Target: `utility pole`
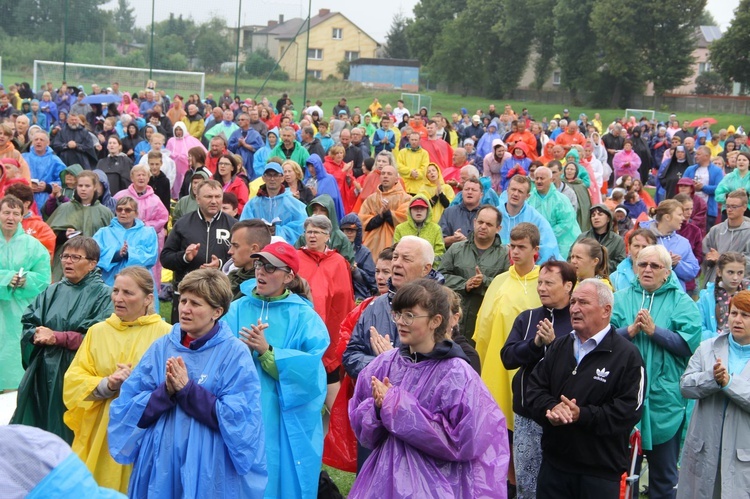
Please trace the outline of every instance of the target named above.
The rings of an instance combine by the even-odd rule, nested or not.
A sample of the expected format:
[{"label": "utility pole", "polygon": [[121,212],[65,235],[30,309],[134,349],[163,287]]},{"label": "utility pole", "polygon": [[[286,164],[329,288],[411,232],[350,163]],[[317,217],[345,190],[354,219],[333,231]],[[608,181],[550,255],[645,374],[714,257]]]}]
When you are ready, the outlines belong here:
[{"label": "utility pole", "polygon": [[240,44],[241,26],[241,8],[242,0],[238,0],[239,6],[237,25],[236,53],[235,77],[234,86],[234,95],[238,95],[238,85],[239,63]]},{"label": "utility pole", "polygon": [[306,44],[305,57],[305,65],[303,91],[302,108],[303,110],[306,102],[307,90],[308,69],[309,53],[309,44],[311,25],[311,4],[312,0],[309,0],[307,26]]}]

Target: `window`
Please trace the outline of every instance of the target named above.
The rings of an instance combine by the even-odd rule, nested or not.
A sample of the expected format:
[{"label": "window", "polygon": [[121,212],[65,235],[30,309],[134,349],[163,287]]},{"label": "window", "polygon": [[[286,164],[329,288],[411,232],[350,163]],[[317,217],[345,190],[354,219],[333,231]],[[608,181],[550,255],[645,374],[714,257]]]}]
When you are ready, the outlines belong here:
[{"label": "window", "polygon": [[341,40],[343,36],[342,35],[343,30],[340,28],[333,28],[332,31],[332,38],[336,40]]},{"label": "window", "polygon": [[345,60],[349,61],[350,62],[359,58],[359,52],[357,51],[346,51],[345,54]]},{"label": "window", "polygon": [[317,60],[322,60],[323,58],[323,50],[321,49],[317,49],[311,48],[309,49],[308,50],[308,59]]},{"label": "window", "polygon": [[699,64],[698,73],[701,74],[706,72],[710,72],[712,70],[711,63],[709,62],[702,62],[700,63]]},{"label": "window", "polygon": [[561,72],[559,71],[554,71],[552,77],[552,84],[555,85],[560,85],[561,83]]},{"label": "window", "polygon": [[322,71],[320,70],[308,70],[308,76],[317,79],[321,79],[322,77]]}]

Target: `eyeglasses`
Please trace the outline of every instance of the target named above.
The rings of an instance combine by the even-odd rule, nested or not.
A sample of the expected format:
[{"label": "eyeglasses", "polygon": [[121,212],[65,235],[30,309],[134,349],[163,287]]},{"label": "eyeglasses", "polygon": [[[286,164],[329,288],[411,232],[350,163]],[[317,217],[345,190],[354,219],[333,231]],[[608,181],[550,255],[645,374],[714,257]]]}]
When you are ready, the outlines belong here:
[{"label": "eyeglasses", "polygon": [[282,174],[280,174],[274,171],[265,171],[263,175],[264,177],[273,178],[277,178],[282,177]]},{"label": "eyeglasses", "polygon": [[232,163],[228,161],[221,161],[223,162],[218,162],[218,166],[232,166]]},{"label": "eyeglasses", "polygon": [[265,273],[271,274],[275,273],[277,270],[281,270],[285,272],[289,272],[289,269],[285,268],[281,268],[277,267],[270,263],[264,263],[258,260],[256,260],[253,265],[254,269],[257,270],[263,269]]},{"label": "eyeglasses", "polygon": [[663,265],[657,263],[651,262],[638,262],[637,264],[638,268],[643,269],[647,268],[648,267],[652,269],[653,270],[661,270],[665,268]]},{"label": "eyeglasses", "polygon": [[89,258],[80,255],[74,254],[63,254],[59,257],[61,261],[69,260],[73,262],[74,263],[78,263],[82,260],[84,259],[89,260]]},{"label": "eyeglasses", "polygon": [[305,235],[310,236],[323,236],[328,235],[326,232],[314,230],[307,230],[306,232],[305,230]]},{"label": "eyeglasses", "polygon": [[734,205],[726,204],[725,207],[728,210],[742,209],[745,206],[743,205]]},{"label": "eyeglasses", "polygon": [[415,315],[410,312],[391,312],[391,317],[393,322],[397,324],[400,320],[404,325],[408,326],[412,325],[415,318],[426,317],[431,317],[428,315]]},{"label": "eyeglasses", "polygon": [[341,228],[342,232],[357,232],[357,228]]},{"label": "eyeglasses", "polygon": [[129,214],[135,211],[134,209],[127,207],[117,207],[116,210],[117,213],[122,213]]}]

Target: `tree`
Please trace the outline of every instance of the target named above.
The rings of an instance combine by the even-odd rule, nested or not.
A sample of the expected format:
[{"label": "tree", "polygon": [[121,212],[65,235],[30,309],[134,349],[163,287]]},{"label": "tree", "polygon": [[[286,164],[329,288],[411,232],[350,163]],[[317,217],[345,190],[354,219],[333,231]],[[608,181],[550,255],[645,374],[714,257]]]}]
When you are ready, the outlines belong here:
[{"label": "tree", "polygon": [[114,25],[118,32],[125,35],[132,32],[135,25],[135,18],[134,13],[135,9],[130,7],[128,0],[118,0],[118,4],[116,9],[113,13],[113,17]]},{"label": "tree", "polygon": [[225,35],[227,32],[226,22],[220,18],[214,17],[199,27],[197,36],[195,40],[195,54],[200,60],[205,71],[215,73],[219,71],[222,63],[230,60],[234,51],[232,45],[228,41]]},{"label": "tree", "polygon": [[534,80],[533,85],[537,90],[541,89],[548,78],[552,70],[552,64],[555,54],[555,47],[554,42],[556,35],[554,23],[550,21],[549,17],[554,10],[557,0],[529,0],[528,10],[534,15],[533,40],[533,47],[536,54],[534,61]]},{"label": "tree", "polygon": [[387,58],[400,59],[410,59],[411,57],[406,30],[408,20],[400,11],[394,15],[391,26],[386,37],[385,53]]},{"label": "tree", "polygon": [[347,80],[349,76],[350,72],[350,61],[345,58],[337,63],[337,72],[342,75],[342,79]]},{"label": "tree", "polygon": [[698,21],[698,26],[719,26],[719,24],[714,17],[711,12],[706,9],[705,8],[702,12],[700,17]]},{"label": "tree", "polygon": [[553,19],[549,22],[554,22],[556,35],[554,41],[557,63],[561,73],[561,85],[570,91],[573,101],[577,100],[578,89],[590,89],[591,80],[600,64],[597,52],[595,36],[589,23],[595,0],[559,0],[553,9]]},{"label": "tree", "polygon": [[[18,2],[4,1],[0,7],[0,28],[10,35],[15,36],[31,36],[38,37],[51,42],[57,42],[65,39],[69,44],[86,41],[101,41],[103,31],[111,31],[111,16],[101,8],[108,0],[37,0],[30,2]],[[65,30],[65,21],[66,11],[68,15],[67,34]]]},{"label": "tree", "polygon": [[[424,65],[430,61],[437,46],[436,41],[443,29],[459,15],[466,8],[467,0],[448,1],[442,0],[421,0],[414,6],[414,20],[407,23],[406,32],[411,55]],[[483,31],[477,30],[465,34],[461,39],[453,40],[452,43],[460,44],[465,42],[466,38],[470,38]]]},{"label": "tree", "polygon": [[750,45],[750,32],[747,28],[750,24],[750,0],[741,0],[739,5],[735,11],[735,16],[726,32],[717,40],[710,45],[710,58],[715,70],[725,78],[741,84],[746,89],[750,84],[750,54],[746,48]]},{"label": "tree", "polygon": [[696,82],[695,93],[699,95],[726,95],[730,93],[732,89],[731,84],[718,73],[713,71],[709,71],[701,74],[696,78]]}]

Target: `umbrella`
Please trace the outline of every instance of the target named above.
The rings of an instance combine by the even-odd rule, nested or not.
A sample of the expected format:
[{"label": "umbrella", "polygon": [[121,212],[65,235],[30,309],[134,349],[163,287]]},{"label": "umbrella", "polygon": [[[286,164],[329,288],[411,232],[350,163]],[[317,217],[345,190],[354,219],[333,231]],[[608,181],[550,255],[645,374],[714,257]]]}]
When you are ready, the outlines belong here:
[{"label": "umbrella", "polygon": [[112,94],[93,94],[85,97],[81,102],[88,104],[101,104],[118,103],[123,99],[119,96]]},{"label": "umbrella", "polygon": [[708,122],[710,126],[711,125],[717,124],[717,120],[711,117],[704,117],[693,120],[690,124],[689,127],[696,127],[701,126],[704,122]]}]

